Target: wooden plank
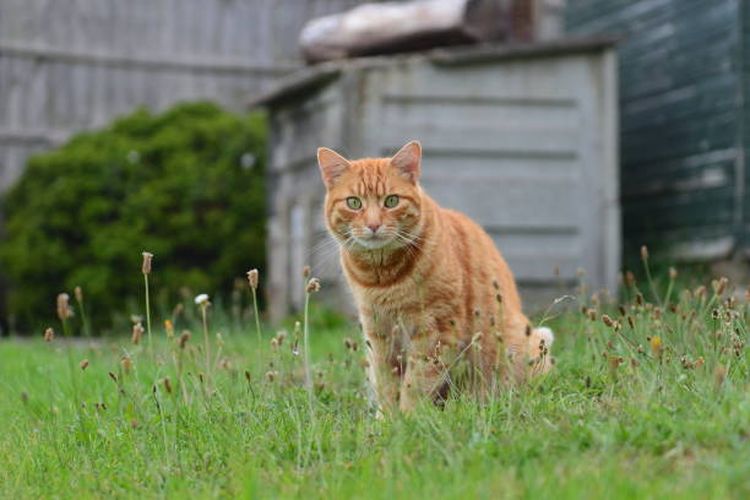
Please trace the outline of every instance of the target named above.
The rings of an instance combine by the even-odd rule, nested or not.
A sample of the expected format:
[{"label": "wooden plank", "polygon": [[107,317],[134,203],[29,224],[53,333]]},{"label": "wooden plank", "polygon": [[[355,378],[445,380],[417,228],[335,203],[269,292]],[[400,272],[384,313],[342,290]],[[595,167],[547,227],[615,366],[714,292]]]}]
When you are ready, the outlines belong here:
[{"label": "wooden plank", "polygon": [[702,121],[717,113],[735,110],[737,105],[737,78],[733,75],[716,75],[696,83],[676,86],[667,91],[646,97],[622,103],[623,132],[629,132],[636,131],[649,126],[664,126],[674,122],[695,121]]},{"label": "wooden plank", "polygon": [[[483,226],[502,228],[528,227],[541,229],[556,228],[575,228],[579,223],[579,201],[582,195],[577,179],[567,176],[538,178],[528,177],[498,177],[492,183],[484,179],[460,178],[448,184],[441,179],[432,180],[428,171],[424,173],[422,184],[426,191],[446,208],[454,208],[466,213]],[[534,210],[529,209],[533,199]],[[560,196],[561,191],[567,195]]]},{"label": "wooden plank", "polygon": [[626,200],[641,196],[676,191],[696,190],[705,187],[712,188],[733,183],[735,165],[739,159],[739,150],[734,147],[729,149],[709,151],[664,162],[655,163],[649,168],[640,168],[629,173],[623,181],[622,197]]},{"label": "wooden plank", "polygon": [[[577,96],[575,86],[557,84],[553,78],[581,78],[581,66],[575,64],[586,65],[584,56],[571,56],[569,57],[549,60],[546,65],[535,64],[531,61],[518,60],[513,66],[513,71],[498,72],[497,67],[487,63],[468,66],[428,66],[418,72],[404,71],[393,71],[387,74],[382,91],[384,95],[418,94],[426,97],[443,98],[473,96],[477,98],[515,100],[541,100],[568,101],[575,100]],[[493,85],[487,85],[490,80]]]},{"label": "wooden plank", "polygon": [[474,151],[468,151],[455,154],[448,154],[428,147],[424,149],[423,172],[435,181],[449,183],[453,180],[469,180],[473,179],[486,180],[490,179],[497,180],[500,184],[504,178],[552,179],[566,179],[575,182],[583,173],[583,169],[579,159],[561,157],[557,158],[531,157],[502,157],[480,154]]},{"label": "wooden plank", "polygon": [[469,124],[487,129],[509,127],[526,130],[543,128],[561,130],[577,130],[581,124],[581,119],[575,105],[575,100],[537,99],[533,100],[480,98],[475,96],[466,96],[459,99],[449,96],[423,95],[386,95],[383,100],[383,119],[389,123],[400,123],[403,128],[425,128],[439,122],[459,129]]},{"label": "wooden plank", "polygon": [[288,73],[298,67],[297,65],[279,64],[255,64],[244,59],[216,56],[207,57],[200,55],[157,54],[138,51],[138,55],[128,53],[122,50],[111,53],[102,53],[97,51],[85,50],[78,51],[46,45],[13,44],[0,40],[0,55],[10,55],[32,59],[51,60],[74,64],[102,65],[122,67],[142,67],[157,71],[166,71],[170,70],[189,72],[198,70],[216,72],[259,74],[267,74],[271,76],[280,76]]},{"label": "wooden plank", "polygon": [[[683,88],[722,78],[726,75],[736,75],[733,66],[733,54],[737,46],[736,41],[723,37],[718,37],[718,41],[694,48],[679,47],[678,50],[665,50],[663,56],[622,64],[623,82],[626,86],[622,102],[630,103],[638,99],[649,99],[655,94],[670,92],[678,88]],[[654,52],[663,50],[657,47]]]},{"label": "wooden plank", "polygon": [[731,223],[734,219],[733,195],[733,188],[729,186],[703,190],[691,193],[677,193],[651,198],[640,199],[638,203],[625,205],[623,210],[626,232],[632,229],[636,231],[657,231],[674,229],[696,225]]},{"label": "wooden plank", "polygon": [[425,147],[441,153],[478,152],[483,155],[507,157],[558,158],[568,159],[576,157],[580,136],[578,131],[542,127],[524,130],[510,126],[489,130],[481,126],[445,127],[437,129],[426,126],[422,127],[398,128],[398,122],[384,122],[382,126],[387,127],[382,132],[384,151],[391,151],[404,144],[404,137],[419,137],[423,142]]},{"label": "wooden plank", "polygon": [[672,123],[667,127],[643,128],[635,132],[622,133],[622,162],[624,166],[635,165],[666,160],[713,150],[727,149],[735,145],[738,137],[739,115],[734,111],[728,111],[711,117],[703,122],[684,122]]}]

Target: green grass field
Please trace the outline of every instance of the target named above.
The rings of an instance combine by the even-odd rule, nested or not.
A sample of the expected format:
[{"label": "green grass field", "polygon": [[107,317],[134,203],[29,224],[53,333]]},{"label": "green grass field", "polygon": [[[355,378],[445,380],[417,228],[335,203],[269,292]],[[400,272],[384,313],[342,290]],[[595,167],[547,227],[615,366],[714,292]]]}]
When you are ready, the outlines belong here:
[{"label": "green grass field", "polygon": [[[484,403],[458,398],[439,409],[427,405],[409,417],[374,419],[364,386],[361,342],[355,329],[325,330],[313,324],[310,332],[314,397],[305,389],[303,341],[295,353],[293,332],[272,350],[270,330],[264,332],[263,348],[259,352],[253,321],[240,328],[222,327],[218,319],[209,318],[210,360],[207,365],[202,326],[197,322],[183,350],[155,319],[153,355],[145,338],[137,347],[128,340],[87,342],[1,340],[0,349],[0,498],[45,497],[190,497],[460,498],[659,498],[670,495],[691,498],[750,497],[750,377],[746,345],[748,306],[743,300],[728,299],[732,288],[717,282],[705,292],[672,291],[658,299],[644,286],[644,300],[633,286],[624,292],[629,301],[622,307],[579,303],[564,315],[550,319],[557,338],[553,351],[558,361],[554,373],[527,386],[508,388]],[[346,336],[360,342],[356,352],[344,346]]]}]

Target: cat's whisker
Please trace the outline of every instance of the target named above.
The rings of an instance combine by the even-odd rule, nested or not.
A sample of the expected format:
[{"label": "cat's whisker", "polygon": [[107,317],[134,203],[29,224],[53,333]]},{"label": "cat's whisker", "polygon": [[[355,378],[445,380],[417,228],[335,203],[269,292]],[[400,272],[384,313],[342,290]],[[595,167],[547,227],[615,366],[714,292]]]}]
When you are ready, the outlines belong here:
[{"label": "cat's whisker", "polygon": [[327,237],[319,242],[313,246],[310,252],[313,256],[325,255],[333,253],[339,250],[340,244],[338,241],[331,237]]},{"label": "cat's whisker", "polygon": [[318,241],[312,248],[310,252],[314,252],[330,248],[337,248],[339,244],[337,240],[330,236],[326,236]]},{"label": "cat's whisker", "polygon": [[393,236],[397,239],[408,246],[421,250],[423,241],[424,241],[421,237],[407,233],[400,232],[396,232]]},{"label": "cat's whisker", "polygon": [[311,251],[311,259],[318,274],[325,275],[330,274],[331,271],[340,271],[338,264],[338,257],[342,248],[350,249],[355,242],[354,238],[351,234],[351,229],[343,234],[344,240],[340,240],[330,234],[316,243]]},{"label": "cat's whisker", "polygon": [[341,273],[338,257],[342,248],[346,250],[351,250],[356,242],[350,231],[342,235],[346,238],[342,241],[332,237],[327,238],[319,242],[314,247],[318,247],[311,252],[312,262],[317,274],[321,276],[326,276],[337,275]]}]

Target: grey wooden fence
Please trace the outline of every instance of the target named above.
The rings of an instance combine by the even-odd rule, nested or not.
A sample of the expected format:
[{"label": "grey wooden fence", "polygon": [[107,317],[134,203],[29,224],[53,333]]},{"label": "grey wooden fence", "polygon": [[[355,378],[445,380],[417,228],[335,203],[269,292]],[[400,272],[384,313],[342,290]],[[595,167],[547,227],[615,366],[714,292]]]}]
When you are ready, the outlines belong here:
[{"label": "grey wooden fence", "polygon": [[157,110],[181,100],[210,98],[239,111],[248,96],[267,89],[276,78],[298,67],[297,34],[309,17],[346,9],[360,0],[0,0],[0,192],[4,191],[19,175],[28,156],[57,144],[76,131],[104,125],[114,117],[143,104]]}]

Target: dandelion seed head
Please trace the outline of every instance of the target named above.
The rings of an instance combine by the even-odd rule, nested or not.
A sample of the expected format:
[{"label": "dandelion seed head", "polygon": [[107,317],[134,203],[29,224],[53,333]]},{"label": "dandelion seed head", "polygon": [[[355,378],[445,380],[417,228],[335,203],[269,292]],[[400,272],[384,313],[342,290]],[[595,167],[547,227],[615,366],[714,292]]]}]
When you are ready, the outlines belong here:
[{"label": "dandelion seed head", "polygon": [[190,331],[186,330],[183,330],[179,338],[179,345],[180,349],[185,349],[187,343],[190,339],[191,335]]},{"label": "dandelion seed head", "polygon": [[73,316],[73,312],[70,306],[69,302],[70,296],[66,293],[60,293],[57,297],[57,312],[58,318],[62,321],[66,320]]},{"label": "dandelion seed head", "polygon": [[259,271],[256,269],[252,269],[246,273],[249,285],[250,285],[251,289],[256,290],[257,290],[259,283]]},{"label": "dandelion seed head", "polygon": [[308,294],[313,293],[319,292],[321,288],[321,286],[320,282],[318,278],[312,277],[308,282],[306,287],[306,291]]},{"label": "dandelion seed head", "polygon": [[139,345],[142,338],[144,332],[145,332],[144,328],[140,322],[133,324],[131,340],[134,345]]},{"label": "dandelion seed head", "polygon": [[150,274],[152,269],[152,264],[153,254],[149,252],[145,251],[141,253],[143,258],[142,265],[142,274],[146,275]]},{"label": "dandelion seed head", "polygon": [[[122,368],[125,373],[129,373],[131,370],[133,365],[132,360],[129,355],[125,355],[121,357],[120,363]],[[116,382],[116,377],[115,380]]]}]

